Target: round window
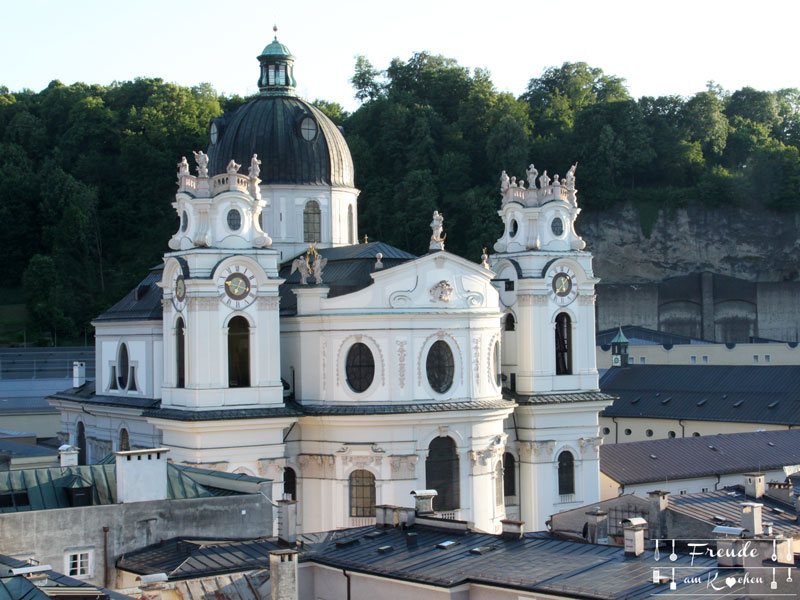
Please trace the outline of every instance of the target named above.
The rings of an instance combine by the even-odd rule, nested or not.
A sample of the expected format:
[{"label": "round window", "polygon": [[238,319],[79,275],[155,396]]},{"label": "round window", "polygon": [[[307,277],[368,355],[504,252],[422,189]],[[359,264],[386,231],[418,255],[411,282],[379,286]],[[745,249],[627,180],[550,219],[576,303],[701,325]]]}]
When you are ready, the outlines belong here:
[{"label": "round window", "polygon": [[301,120],[300,125],[300,132],[303,139],[307,141],[312,141],[316,137],[318,129],[317,125],[314,119],[310,117],[306,116]]},{"label": "round window", "polygon": [[627,428],[624,431],[625,435],[631,435],[632,432],[631,429]]},{"label": "round window", "polygon": [[509,225],[509,234],[511,238],[515,237],[518,231],[518,224],[516,220],[512,219]]},{"label": "round window", "polygon": [[610,432],[610,428],[606,427],[605,426],[602,430],[603,435],[608,435]]},{"label": "round window", "polygon": [[669,431],[668,433],[668,437],[671,438],[675,438],[676,436],[676,435],[675,431]]},{"label": "round window", "polygon": [[646,436],[648,437],[652,437],[654,432],[650,429],[647,429],[646,432]]},{"label": "round window", "polygon": [[564,233],[564,224],[562,218],[557,217],[552,220],[551,225],[551,229],[554,236],[559,237]]},{"label": "round window", "polygon": [[355,392],[363,392],[369,388],[374,378],[375,368],[374,357],[368,346],[362,343],[355,343],[350,348],[347,354],[345,367],[346,379],[349,386]]},{"label": "round window", "polygon": [[238,231],[241,227],[242,222],[241,213],[235,209],[231,209],[227,214],[227,223],[229,228],[233,231]]},{"label": "round window", "polygon": [[428,382],[432,389],[439,393],[444,393],[449,390],[453,382],[454,368],[454,360],[452,352],[447,343],[441,340],[437,340],[431,347],[428,353],[426,363],[426,370]]},{"label": "round window", "polygon": [[188,218],[189,220],[188,213],[184,210],[182,214],[181,231],[184,232],[188,229]]}]

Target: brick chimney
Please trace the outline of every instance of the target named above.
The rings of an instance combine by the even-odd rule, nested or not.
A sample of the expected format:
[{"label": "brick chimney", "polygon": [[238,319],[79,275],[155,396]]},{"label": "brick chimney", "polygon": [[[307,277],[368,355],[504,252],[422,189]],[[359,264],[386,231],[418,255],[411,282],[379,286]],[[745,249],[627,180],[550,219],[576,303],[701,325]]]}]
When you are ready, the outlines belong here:
[{"label": "brick chimney", "polygon": [[649,499],[649,511],[648,518],[650,539],[663,539],[668,537],[666,529],[666,511],[669,506],[669,492],[656,490],[648,493]]},{"label": "brick chimney", "polygon": [[299,554],[296,550],[286,549],[269,552],[270,588],[270,600],[298,600],[297,569]]},{"label": "brick chimney", "polygon": [[416,514],[420,516],[425,515],[433,515],[434,513],[432,503],[433,505],[433,498],[439,495],[436,490],[411,490],[411,495],[415,497],[416,507]]},{"label": "brick chimney", "polygon": [[754,502],[741,502],[742,510],[742,517],[741,524],[742,528],[748,531],[748,537],[752,537],[763,533],[762,518],[762,512],[763,504]]},{"label": "brick chimney", "polygon": [[746,496],[758,500],[765,494],[765,475],[762,473],[744,473],[745,481],[745,492]]}]

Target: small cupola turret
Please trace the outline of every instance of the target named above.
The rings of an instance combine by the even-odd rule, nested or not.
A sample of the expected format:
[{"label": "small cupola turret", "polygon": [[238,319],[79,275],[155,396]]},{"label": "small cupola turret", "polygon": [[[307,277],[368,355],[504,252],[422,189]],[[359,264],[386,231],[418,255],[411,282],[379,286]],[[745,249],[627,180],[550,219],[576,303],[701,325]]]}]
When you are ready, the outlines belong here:
[{"label": "small cupola turret", "polygon": [[273,41],[265,47],[258,59],[260,63],[260,75],[258,84],[261,95],[283,95],[294,96],[296,84],[293,74],[294,57],[290,52],[287,47],[277,40],[277,26],[273,26],[275,37]]},{"label": "small cupola turret", "polygon": [[612,359],[612,366],[617,367],[626,367],[628,364],[628,347],[629,343],[620,326],[616,335],[611,341]]}]

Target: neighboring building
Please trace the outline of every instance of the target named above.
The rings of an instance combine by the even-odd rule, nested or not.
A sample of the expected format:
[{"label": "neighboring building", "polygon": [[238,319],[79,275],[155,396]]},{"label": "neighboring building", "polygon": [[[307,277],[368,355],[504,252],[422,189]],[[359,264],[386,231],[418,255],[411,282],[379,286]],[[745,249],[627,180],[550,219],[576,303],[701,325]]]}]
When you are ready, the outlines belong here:
[{"label": "neighboring building", "polygon": [[766,481],[784,482],[788,474],[800,471],[800,429],[794,429],[669,439],[659,439],[621,444],[604,444],[600,449],[601,499],[632,493],[646,498],[649,492],[656,488],[674,495],[704,493],[740,483],[747,473],[760,472],[765,474]]},{"label": "neighboring building", "polygon": [[636,442],[649,439],[674,438],[767,430],[789,429],[800,424],[800,366],[639,365],[626,368],[611,368],[604,373],[600,381],[601,391],[617,397],[612,405],[604,410],[600,418],[601,433],[606,443]]},{"label": "neighboring building", "polygon": [[[129,551],[175,536],[203,535],[226,539],[270,534],[272,530],[272,504],[263,492],[271,489],[271,482],[259,478],[168,464],[166,460],[167,448],[116,453],[108,463],[82,466],[77,465],[0,473],[0,552],[22,559],[32,559],[62,569],[69,576],[95,584],[116,587],[113,565],[116,558]],[[61,454],[66,462],[77,457],[77,450],[67,449]]]},{"label": "neighboring building", "polygon": [[420,257],[379,242],[357,244],[358,219],[351,157],[342,134],[321,111],[296,95],[292,54],[275,39],[260,55],[259,95],[211,124],[208,154],[196,153],[197,176],[190,174],[188,161],[180,162],[175,206],[180,222],[162,266],[152,270],[138,287],[95,321],[97,380],[54,395],[50,402],[61,411],[64,440],[83,449],[82,461],[92,462],[115,448],[166,445],[177,462],[273,479],[272,498],[288,495],[299,500],[298,523],[305,532],[373,523],[377,504],[401,504],[413,489],[437,489],[436,511],[445,517],[472,521],[479,530],[500,532],[502,518],[515,515],[539,530],[551,513],[599,499],[598,414],[613,399],[599,392],[594,349],[594,278],[591,256],[573,226],[579,210],[573,167],[563,181],[537,178],[531,165],[528,188],[503,178],[500,215],[506,228],[492,255],[478,264],[444,251],[443,217],[434,212],[429,252]]},{"label": "neighboring building", "polygon": [[[13,470],[42,468],[52,466],[58,462],[58,451],[54,448],[36,445],[36,435],[31,432],[21,432],[4,429],[0,429],[0,454],[7,454],[9,459],[8,469]],[[0,471],[5,470],[1,465]]]},{"label": "neighboring building", "polygon": [[743,343],[714,343],[687,337],[646,329],[642,327],[626,325],[619,328],[599,332],[597,336],[597,365],[600,372],[612,367],[614,355],[612,340],[620,328],[628,342],[629,366],[646,365],[792,365],[800,364],[800,348],[796,342],[780,342],[765,340],[760,340]]}]

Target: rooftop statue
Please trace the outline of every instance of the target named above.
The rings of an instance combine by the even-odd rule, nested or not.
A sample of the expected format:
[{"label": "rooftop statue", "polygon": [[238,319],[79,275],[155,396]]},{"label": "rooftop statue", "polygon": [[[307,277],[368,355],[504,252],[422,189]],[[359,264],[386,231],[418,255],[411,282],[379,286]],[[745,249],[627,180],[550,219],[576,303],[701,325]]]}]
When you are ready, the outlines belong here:
[{"label": "rooftop statue", "polygon": [[550,177],[547,174],[547,170],[545,170],[539,179],[540,188],[544,189],[545,188],[549,186],[551,181]]},{"label": "rooftop statue", "polygon": [[231,159],[227,166],[226,170],[228,174],[237,174],[239,170],[242,166],[234,161],[236,160]]},{"label": "rooftop statue", "polygon": [[313,252],[313,261],[311,264],[311,268],[313,276],[315,279],[316,284],[323,284],[322,271],[328,262],[327,258],[325,258],[317,252],[315,247],[312,247],[310,252]]},{"label": "rooftop statue", "polygon": [[526,171],[528,184],[528,189],[536,189],[536,179],[538,176],[538,171],[535,167],[533,163],[531,163]]},{"label": "rooftop statue", "polygon": [[575,186],[575,172],[578,164],[577,162],[571,166],[567,173],[566,178],[566,187],[570,190],[574,190]]},{"label": "rooftop statue", "polygon": [[500,188],[500,192],[503,193],[509,188],[510,184],[510,180],[505,170],[503,170],[501,174],[500,180],[501,184]]},{"label": "rooftop statue", "polygon": [[187,176],[190,174],[188,161],[184,155],[178,165],[177,163],[178,169],[178,176],[179,178]]},{"label": "rooftop statue", "polygon": [[292,263],[290,274],[292,274],[296,271],[300,271],[300,281],[301,285],[306,285],[311,269],[309,263],[308,253],[296,257]]},{"label": "rooftop statue", "polygon": [[208,177],[208,164],[209,160],[208,156],[202,150],[198,152],[194,151],[193,152],[197,166],[197,172],[199,177],[203,178]]},{"label": "rooftop statue", "polygon": [[260,174],[260,170],[261,160],[258,159],[257,154],[253,154],[248,172],[249,178],[258,178]]},{"label": "rooftop statue", "polygon": [[444,250],[444,241],[447,235],[443,233],[443,216],[437,211],[433,211],[433,219],[430,225],[433,231],[429,247],[430,250]]}]

